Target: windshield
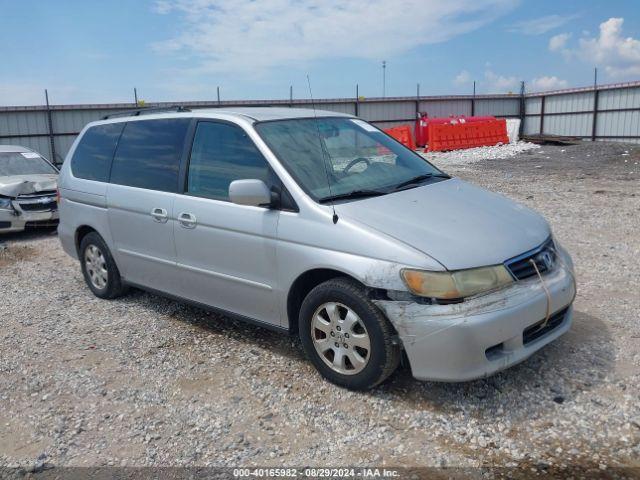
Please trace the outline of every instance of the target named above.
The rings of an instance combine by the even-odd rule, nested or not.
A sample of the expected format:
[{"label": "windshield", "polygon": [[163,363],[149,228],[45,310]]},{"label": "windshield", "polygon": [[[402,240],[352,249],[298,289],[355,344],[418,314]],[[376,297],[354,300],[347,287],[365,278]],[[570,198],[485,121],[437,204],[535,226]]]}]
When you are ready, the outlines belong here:
[{"label": "windshield", "polygon": [[0,152],[0,176],[26,175],[35,174],[58,174],[57,170],[36,153],[32,152]]},{"label": "windshield", "polygon": [[304,190],[318,201],[328,198],[347,195],[353,192],[366,193],[387,193],[417,177],[424,176],[423,181],[433,175],[444,175],[424,159],[364,121],[350,118],[320,118],[316,119],[292,119],[257,123],[255,128],[275,154]]}]

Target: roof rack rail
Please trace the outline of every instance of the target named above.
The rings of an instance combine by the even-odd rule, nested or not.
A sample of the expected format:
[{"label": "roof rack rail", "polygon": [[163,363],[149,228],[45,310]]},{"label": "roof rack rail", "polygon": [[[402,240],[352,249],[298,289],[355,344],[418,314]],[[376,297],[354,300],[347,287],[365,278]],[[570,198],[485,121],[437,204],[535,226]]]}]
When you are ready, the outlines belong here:
[{"label": "roof rack rail", "polygon": [[127,110],[117,112],[103,116],[101,120],[106,120],[112,118],[128,116],[138,116],[152,113],[169,112],[190,112],[191,110],[183,106],[177,105],[172,106],[162,107],[142,107],[137,109]]}]

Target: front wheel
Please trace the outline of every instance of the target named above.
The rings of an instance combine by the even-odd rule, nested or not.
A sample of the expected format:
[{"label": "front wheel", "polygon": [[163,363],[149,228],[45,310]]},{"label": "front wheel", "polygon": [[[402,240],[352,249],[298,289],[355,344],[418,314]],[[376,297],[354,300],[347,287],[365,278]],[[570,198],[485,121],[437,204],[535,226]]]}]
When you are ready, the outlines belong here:
[{"label": "front wheel", "polygon": [[320,284],[309,293],[303,302],[299,317],[299,333],[305,352],[319,372],[326,378],[336,384],[350,389],[361,390],[371,388],[385,380],[397,368],[400,357],[400,349],[395,339],[395,333],[392,326],[379,309],[373,304],[360,284],[348,278],[336,278]]}]

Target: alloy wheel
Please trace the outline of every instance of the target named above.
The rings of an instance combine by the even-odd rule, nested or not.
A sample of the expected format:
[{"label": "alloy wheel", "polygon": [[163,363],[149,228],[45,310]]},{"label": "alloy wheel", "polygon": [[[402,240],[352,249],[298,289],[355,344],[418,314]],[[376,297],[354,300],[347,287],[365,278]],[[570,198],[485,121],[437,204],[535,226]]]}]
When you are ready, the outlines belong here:
[{"label": "alloy wheel", "polygon": [[90,244],[85,250],[84,261],[85,259],[85,266],[91,282],[94,287],[98,289],[102,289],[106,287],[108,279],[108,272],[105,258],[101,250],[97,246]]},{"label": "alloy wheel", "polygon": [[343,304],[335,302],[328,302],[321,305],[315,312],[311,324],[311,336],[315,349],[324,362],[333,370],[344,375],[354,375],[362,371],[368,363],[370,357],[371,347],[370,337],[364,324],[358,315],[351,309]]}]

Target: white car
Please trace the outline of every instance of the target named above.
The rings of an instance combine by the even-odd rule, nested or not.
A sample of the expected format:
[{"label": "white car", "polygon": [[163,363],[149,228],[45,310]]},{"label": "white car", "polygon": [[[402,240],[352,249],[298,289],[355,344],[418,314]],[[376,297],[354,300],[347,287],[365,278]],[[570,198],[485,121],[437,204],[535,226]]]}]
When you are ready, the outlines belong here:
[{"label": "white car", "polygon": [[58,224],[58,207],[56,197],[58,174],[57,168],[36,152],[22,146],[0,145],[0,233],[15,232],[34,227],[52,227]]}]

